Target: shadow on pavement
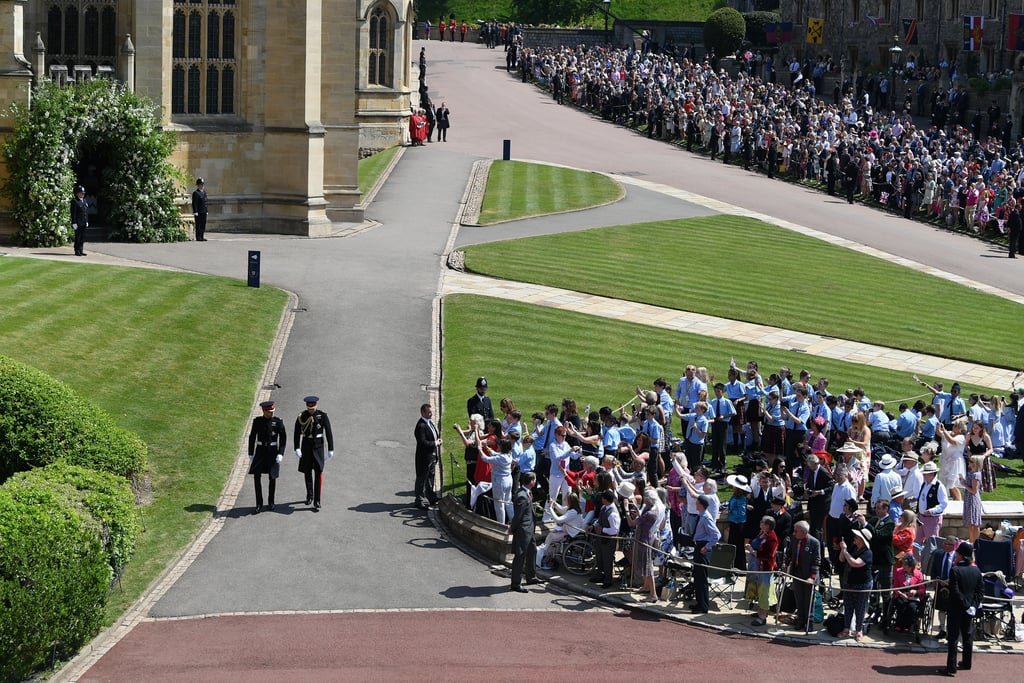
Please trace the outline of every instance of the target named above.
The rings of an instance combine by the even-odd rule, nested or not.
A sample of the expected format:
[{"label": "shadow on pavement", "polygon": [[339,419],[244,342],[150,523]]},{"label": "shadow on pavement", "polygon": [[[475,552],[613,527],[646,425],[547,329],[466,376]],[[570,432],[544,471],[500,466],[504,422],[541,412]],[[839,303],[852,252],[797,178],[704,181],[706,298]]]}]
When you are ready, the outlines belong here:
[{"label": "shadow on pavement", "polygon": [[931,677],[936,676],[937,669],[942,667],[944,663],[944,659],[932,665],[916,665],[886,666],[876,665],[872,666],[873,671],[881,675],[900,677],[927,676]]},{"label": "shadow on pavement", "polygon": [[462,586],[453,586],[439,593],[441,595],[447,598],[454,599],[480,597],[488,597],[503,593],[509,592],[508,586]]}]

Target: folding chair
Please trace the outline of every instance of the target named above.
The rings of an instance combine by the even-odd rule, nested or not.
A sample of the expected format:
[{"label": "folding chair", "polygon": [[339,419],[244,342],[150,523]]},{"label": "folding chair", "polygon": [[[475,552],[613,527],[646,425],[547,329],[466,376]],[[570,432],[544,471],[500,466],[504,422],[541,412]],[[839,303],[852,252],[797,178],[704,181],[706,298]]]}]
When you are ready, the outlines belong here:
[{"label": "folding chair", "polygon": [[731,605],[738,577],[734,566],[736,550],[736,545],[719,543],[713,546],[710,556],[708,572],[709,594],[712,599],[721,599],[726,605]]}]

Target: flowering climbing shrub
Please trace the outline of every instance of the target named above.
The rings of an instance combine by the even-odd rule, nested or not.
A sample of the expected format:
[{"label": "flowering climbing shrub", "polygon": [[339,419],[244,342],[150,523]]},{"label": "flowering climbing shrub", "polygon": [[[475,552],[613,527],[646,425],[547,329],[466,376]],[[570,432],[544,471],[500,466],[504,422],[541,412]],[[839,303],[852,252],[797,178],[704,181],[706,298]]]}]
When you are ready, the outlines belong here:
[{"label": "flowering climbing shrub", "polygon": [[174,133],[160,129],[158,116],[152,101],[128,91],[125,85],[102,78],[61,87],[47,81],[32,89],[31,107],[16,103],[11,110],[17,125],[3,148],[9,174],[1,189],[11,201],[13,217],[19,226],[14,238],[20,245],[40,247],[56,246],[68,243],[72,237],[69,208],[76,180],[74,167],[83,157],[98,161],[102,171],[96,201],[106,208],[110,239],[138,242],[167,242],[187,239],[176,202],[177,186],[184,177],[167,161],[177,142]]}]

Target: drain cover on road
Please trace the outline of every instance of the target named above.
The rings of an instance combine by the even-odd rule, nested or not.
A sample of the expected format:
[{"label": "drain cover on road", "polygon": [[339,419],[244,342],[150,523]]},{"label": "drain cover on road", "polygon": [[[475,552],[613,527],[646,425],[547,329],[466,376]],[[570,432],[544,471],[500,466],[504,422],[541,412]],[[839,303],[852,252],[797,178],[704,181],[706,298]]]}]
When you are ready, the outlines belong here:
[{"label": "drain cover on road", "polygon": [[401,447],[401,443],[397,441],[385,440],[376,441],[374,445],[379,447],[386,448],[397,448]]}]

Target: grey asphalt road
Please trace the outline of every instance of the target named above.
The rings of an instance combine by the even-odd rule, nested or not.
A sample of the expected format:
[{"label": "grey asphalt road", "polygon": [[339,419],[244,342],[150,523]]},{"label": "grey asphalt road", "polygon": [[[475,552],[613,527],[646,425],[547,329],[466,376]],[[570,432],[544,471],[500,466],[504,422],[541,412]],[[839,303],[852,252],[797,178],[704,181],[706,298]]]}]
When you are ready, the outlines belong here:
[{"label": "grey asphalt road", "polygon": [[322,512],[314,513],[304,504],[304,486],[293,455],[286,455],[274,511],[250,516],[254,500],[250,479],[244,486],[235,513],[188,570],[151,610],[153,617],[232,612],[442,606],[542,607],[551,603],[547,594],[507,594],[507,582],[444,541],[423,513],[413,509],[413,429],[430,377],[431,302],[436,290],[439,261],[474,158],[433,146],[409,149],[368,214],[382,225],[344,239],[249,238],[212,235],[209,242],[166,245],[102,244],[89,249],[214,274],[244,278],[247,250],[262,250],[262,283],[291,290],[299,296],[299,308],[278,376],[278,412],[291,430],[306,394],[319,394],[322,408],[332,418],[337,452],[325,469]]}]

